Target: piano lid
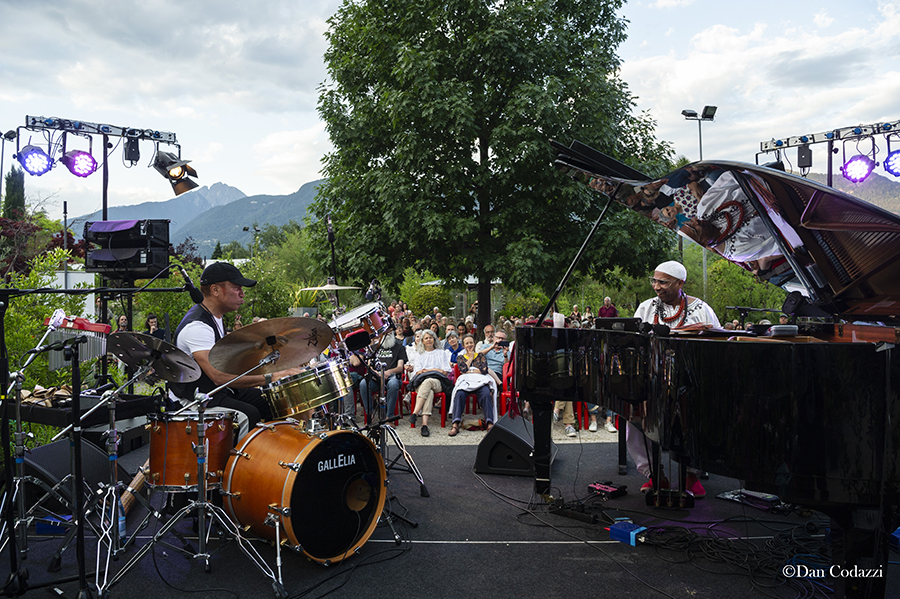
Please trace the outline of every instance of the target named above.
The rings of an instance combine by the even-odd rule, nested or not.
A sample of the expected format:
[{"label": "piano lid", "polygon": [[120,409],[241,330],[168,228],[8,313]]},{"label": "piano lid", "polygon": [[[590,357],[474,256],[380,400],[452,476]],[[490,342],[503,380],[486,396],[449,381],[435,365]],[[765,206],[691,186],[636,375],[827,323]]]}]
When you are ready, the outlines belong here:
[{"label": "piano lid", "polygon": [[882,320],[900,316],[900,217],[838,190],[773,168],[737,162],[707,161],[694,163],[654,180],[578,142],[569,147],[553,142],[558,156],[555,167],[644,216],[713,251],[756,275],[760,281],[767,281],[799,294],[829,315],[840,315],[851,319]]}]

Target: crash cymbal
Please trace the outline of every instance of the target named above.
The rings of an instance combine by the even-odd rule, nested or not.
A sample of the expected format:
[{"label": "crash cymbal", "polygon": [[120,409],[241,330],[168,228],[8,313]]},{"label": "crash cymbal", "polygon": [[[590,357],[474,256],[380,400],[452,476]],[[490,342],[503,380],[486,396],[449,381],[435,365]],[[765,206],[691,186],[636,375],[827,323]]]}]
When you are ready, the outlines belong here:
[{"label": "crash cymbal", "polygon": [[170,382],[185,383],[197,380],[202,372],[194,358],[166,341],[153,336],[141,333],[123,331],[110,335],[107,340],[107,350],[134,369],[147,365],[154,370],[147,378],[163,379]]},{"label": "crash cymbal", "polygon": [[361,287],[349,286],[341,286],[333,284],[327,284],[323,286],[317,287],[302,288],[301,291],[313,290],[316,291],[333,291],[344,290],[361,289]]},{"label": "crash cymbal", "polygon": [[254,371],[253,374],[271,373],[300,365],[316,357],[329,346],[333,334],[328,324],[312,318],[290,317],[264,320],[241,328],[228,334],[216,343],[208,355],[212,366],[223,372],[236,375],[244,373],[259,364],[260,360],[267,356],[275,349],[282,354],[277,363],[270,363]]}]

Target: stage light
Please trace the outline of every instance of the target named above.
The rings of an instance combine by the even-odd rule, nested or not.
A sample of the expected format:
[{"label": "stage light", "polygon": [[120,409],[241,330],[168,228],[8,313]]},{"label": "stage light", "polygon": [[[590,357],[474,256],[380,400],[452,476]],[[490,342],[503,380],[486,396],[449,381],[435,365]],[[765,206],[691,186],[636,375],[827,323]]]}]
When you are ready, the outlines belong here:
[{"label": "stage light", "polygon": [[19,151],[16,157],[26,172],[34,176],[41,176],[50,170],[53,165],[53,160],[44,150],[37,146],[31,145],[27,145]]},{"label": "stage light", "polygon": [[900,177],[900,150],[896,150],[889,153],[883,162],[883,166],[886,172],[896,177]]},{"label": "stage light", "polygon": [[187,164],[191,161],[182,160],[174,154],[167,152],[158,150],[156,156],[154,163],[154,168],[170,181],[176,196],[198,187],[199,185],[188,177],[197,177],[196,171]]},{"label": "stage light", "polygon": [[65,154],[59,161],[73,174],[80,177],[87,177],[96,171],[97,167],[97,162],[90,153],[80,150],[72,150],[65,153]]},{"label": "stage light", "polygon": [[861,155],[852,156],[841,168],[844,177],[854,183],[859,183],[865,180],[871,173],[874,169],[875,163],[872,159],[865,155]]}]

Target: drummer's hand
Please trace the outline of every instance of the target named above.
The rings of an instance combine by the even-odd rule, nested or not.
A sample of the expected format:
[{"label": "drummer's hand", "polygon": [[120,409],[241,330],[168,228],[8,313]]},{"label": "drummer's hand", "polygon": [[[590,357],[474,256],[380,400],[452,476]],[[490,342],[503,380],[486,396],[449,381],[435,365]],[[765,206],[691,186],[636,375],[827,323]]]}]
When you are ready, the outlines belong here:
[{"label": "drummer's hand", "polygon": [[305,369],[301,366],[296,366],[291,368],[273,373],[273,379],[275,380],[291,376],[298,374]]}]

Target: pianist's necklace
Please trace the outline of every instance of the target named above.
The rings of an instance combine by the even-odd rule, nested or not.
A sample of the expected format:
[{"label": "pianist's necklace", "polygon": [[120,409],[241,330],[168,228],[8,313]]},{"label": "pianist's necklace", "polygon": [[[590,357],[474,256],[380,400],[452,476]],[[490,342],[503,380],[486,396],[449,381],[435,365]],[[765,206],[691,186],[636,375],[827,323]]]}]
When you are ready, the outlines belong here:
[{"label": "pianist's necklace", "polygon": [[[678,328],[685,324],[687,313],[687,301],[686,296],[683,291],[680,294],[680,300],[677,311],[670,317],[665,317],[665,307],[667,304],[660,299],[656,312],[654,315],[654,324],[659,324],[660,319],[667,325],[673,328]],[[681,318],[677,325],[671,326],[673,322]]]},{"label": "pianist's necklace", "polygon": [[[723,203],[713,214],[711,219],[718,227],[721,232],[720,236],[712,244],[717,245],[731,236],[742,227],[746,219],[746,210],[742,203],[735,200]],[[724,220],[724,227],[720,224]]]}]

